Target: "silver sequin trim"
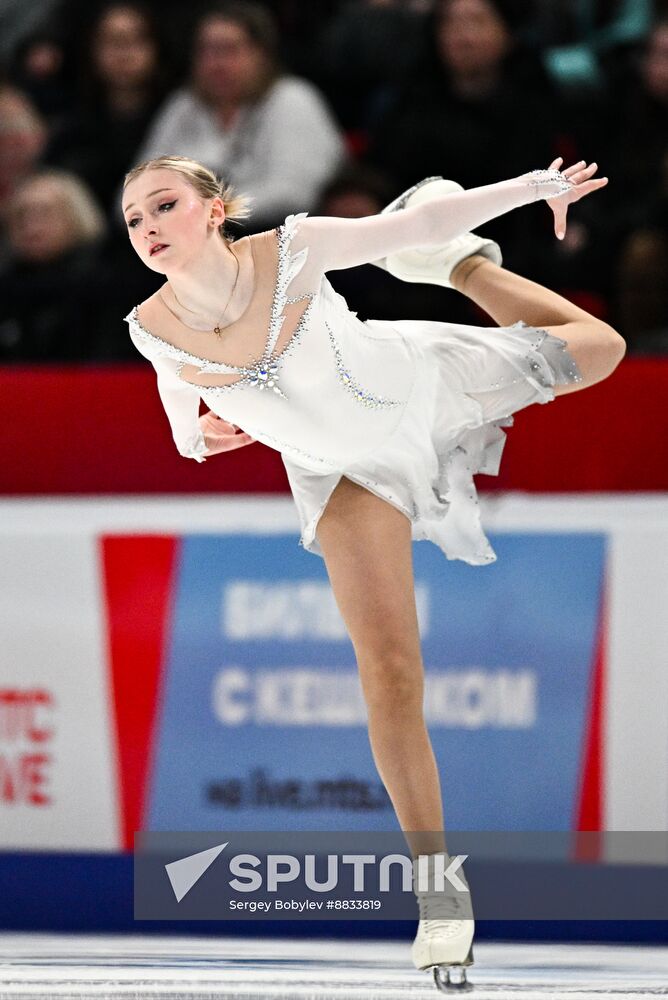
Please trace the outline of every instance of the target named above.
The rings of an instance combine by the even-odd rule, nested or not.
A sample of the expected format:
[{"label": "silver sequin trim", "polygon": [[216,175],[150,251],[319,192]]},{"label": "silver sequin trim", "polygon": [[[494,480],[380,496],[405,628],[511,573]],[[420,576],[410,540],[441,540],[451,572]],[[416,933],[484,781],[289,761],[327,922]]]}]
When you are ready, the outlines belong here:
[{"label": "silver sequin trim", "polygon": [[335,355],[337,374],[343,385],[360,404],[372,409],[389,408],[402,405],[405,401],[387,399],[381,396],[377,396],[362,388],[359,383],[355,380],[345,364],[342,354],[328,322],[325,321],[330,341]]},{"label": "silver sequin trim", "polygon": [[399,210],[405,207],[405,204],[414,193],[426,184],[439,180],[443,180],[442,176],[431,176],[425,178],[413,185],[405,191],[397,198],[385,207],[380,214],[385,214]]},{"label": "silver sequin trim", "polygon": [[[528,173],[528,185],[536,189],[536,200],[556,197],[569,191],[574,187],[573,183],[563,176],[563,175],[558,169],[536,169]],[[540,194],[539,188],[546,183],[558,183],[559,189],[557,193]]]},{"label": "silver sequin trim", "polygon": [[254,430],[250,427],[247,432],[263,442],[267,442],[278,451],[284,453],[289,457],[290,453],[294,453],[321,464],[329,467],[328,471],[334,472],[340,469],[340,462],[332,458],[324,457],[321,455],[316,455],[267,433],[263,430]]},{"label": "silver sequin trim", "polygon": [[[175,358],[181,362],[180,367],[188,363],[196,364],[201,367],[210,363],[207,360],[194,355],[173,345],[154,334],[144,327],[139,318],[138,313],[138,308],[136,305],[126,319],[134,323],[144,338],[155,345],[158,352]],[[235,373],[245,370],[237,367],[220,365],[220,368],[230,373]]]},{"label": "silver sequin trim", "polygon": [[[544,329],[527,324],[523,321],[518,321],[507,329],[532,331],[537,335],[529,345],[529,353],[524,356],[532,372],[543,372],[543,367],[531,354],[540,353],[550,368],[553,364],[545,355],[545,349],[546,341],[556,341],[555,347],[560,353],[554,358],[557,365],[557,377],[554,383],[547,381],[538,375],[533,376],[544,388],[551,389],[556,385],[582,381],[583,377],[575,361],[569,351],[567,342]],[[508,381],[491,383],[489,388],[498,388],[502,385],[507,386],[526,381],[527,375],[523,373]]]},{"label": "silver sequin trim", "polygon": [[279,369],[278,365],[300,342],[303,331],[309,320],[313,305],[313,296],[302,315],[293,334],[281,353],[269,362],[261,361],[252,369],[246,369],[247,377],[226,386],[195,386],[201,390],[220,395],[230,389],[244,385],[248,385],[262,389],[269,388],[284,398],[288,398],[277,383]]}]

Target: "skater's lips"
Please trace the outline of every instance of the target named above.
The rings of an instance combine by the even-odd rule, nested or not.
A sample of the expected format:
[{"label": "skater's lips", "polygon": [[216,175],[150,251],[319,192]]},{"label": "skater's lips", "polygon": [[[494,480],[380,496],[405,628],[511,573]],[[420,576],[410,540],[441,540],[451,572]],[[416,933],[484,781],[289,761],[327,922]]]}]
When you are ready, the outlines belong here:
[{"label": "skater's lips", "polygon": [[153,255],[157,252],[169,246],[168,244],[160,243],[157,242],[150,245],[149,250],[149,255]]}]

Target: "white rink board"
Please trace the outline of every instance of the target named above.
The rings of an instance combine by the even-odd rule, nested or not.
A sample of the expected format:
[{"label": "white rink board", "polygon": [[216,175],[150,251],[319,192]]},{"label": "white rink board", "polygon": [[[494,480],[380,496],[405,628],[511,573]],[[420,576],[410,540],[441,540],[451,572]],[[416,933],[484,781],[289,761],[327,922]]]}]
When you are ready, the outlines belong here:
[{"label": "white rink board", "polygon": [[[9,534],[0,535],[2,651],[0,662],[0,687],[6,691],[36,690],[48,701],[37,707],[29,724],[5,707],[0,719],[0,752],[3,780],[13,783],[12,799],[0,811],[0,845],[5,849],[117,850],[120,841],[115,743],[105,646],[104,603],[99,588],[98,548],[95,533],[83,532],[73,537],[54,530],[49,536]],[[40,732],[36,739],[27,738],[30,723]],[[35,615],[39,615],[39,628],[35,627]]]}]

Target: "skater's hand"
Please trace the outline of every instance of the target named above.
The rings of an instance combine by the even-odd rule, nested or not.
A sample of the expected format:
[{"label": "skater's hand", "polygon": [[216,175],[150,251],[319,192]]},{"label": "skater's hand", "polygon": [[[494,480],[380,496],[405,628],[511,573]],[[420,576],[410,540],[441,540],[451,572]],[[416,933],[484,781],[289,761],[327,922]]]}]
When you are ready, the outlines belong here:
[{"label": "skater's hand", "polygon": [[256,441],[250,435],[238,429],[235,425],[224,420],[211,411],[208,412],[199,417],[199,424],[205,438],[209,455],[230,451],[250,444]]},{"label": "skater's hand", "polygon": [[573,185],[572,189],[564,194],[546,200],[554,215],[554,225],[555,235],[560,239],[564,238],[566,230],[566,221],[568,206],[589,194],[607,185],[608,181],[607,177],[593,179],[598,167],[595,162],[587,166],[584,160],[561,171],[562,157],[558,157],[550,165],[550,169],[558,169]]}]

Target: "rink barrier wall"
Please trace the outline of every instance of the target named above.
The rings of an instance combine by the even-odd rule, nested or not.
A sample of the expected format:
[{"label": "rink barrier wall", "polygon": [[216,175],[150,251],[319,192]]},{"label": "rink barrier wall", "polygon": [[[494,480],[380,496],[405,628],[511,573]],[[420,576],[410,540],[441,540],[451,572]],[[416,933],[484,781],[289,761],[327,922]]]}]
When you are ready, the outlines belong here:
[{"label": "rink barrier wall", "polygon": [[[155,376],[149,364],[121,363],[68,365],[16,365],[0,367],[0,495],[44,494],[286,493],[288,484],[280,454],[258,443],[198,464],[177,454],[156,389]],[[523,490],[532,492],[609,491],[668,491],[666,443],[668,436],[668,357],[626,357],[611,377],[581,391],[564,394],[548,404],[531,406],[515,414],[498,476],[480,475],[476,482],[486,491]]]},{"label": "rink barrier wall", "polygon": [[[245,921],[138,921],[133,918],[132,856],[116,854],[56,853],[49,852],[33,855],[0,851],[0,931],[14,931],[80,933],[137,933],[236,937],[375,939],[389,939],[410,942],[415,934],[415,921],[340,921],[258,920],[256,924]],[[668,921],[478,921],[475,926],[478,941],[506,941],[668,943]],[[618,874],[610,869],[611,886]]]},{"label": "rink barrier wall", "polygon": [[[323,671],[354,664],[339,624],[327,611],[324,562],[297,547],[296,514],[289,498],[256,497],[54,498],[3,501],[0,505],[0,546],[5,573],[0,619],[14,624],[3,640],[6,658],[0,669],[0,691],[30,688],[34,696],[30,736],[43,756],[53,756],[52,788],[34,783],[34,801],[1,803],[0,839],[2,880],[7,927],[34,927],[34,920],[79,920],[120,930],[128,904],[124,878],[133,829],[176,828],[174,809],[186,809],[194,829],[208,828],[176,779],[169,749],[177,746],[179,719],[203,737],[184,760],[190,769],[204,757],[220,721],[198,715],[196,727],[179,711],[197,673],[210,681],[209,661],[225,660],[224,648],[231,646],[234,665],[253,677],[254,663],[278,644],[271,630],[260,640],[244,635],[240,618],[233,639],[207,627],[221,618],[220,594],[251,577],[264,587],[304,585],[319,611],[320,639],[306,636],[304,647],[285,645],[274,666],[285,670],[307,649]],[[465,656],[489,672],[508,664],[517,668],[534,648],[538,682],[548,696],[557,670],[570,669],[578,690],[569,690],[570,782],[554,782],[554,767],[540,768],[546,795],[536,797],[533,783],[497,787],[500,796],[517,793],[528,818],[574,830],[647,830],[668,828],[665,752],[668,734],[668,681],[664,667],[668,627],[663,610],[668,589],[668,495],[537,496],[498,494],[481,497],[483,522],[501,556],[492,568],[447,562],[434,546],[415,544],[417,596],[428,669],[466,664]],[[434,727],[437,754],[489,756],[489,748],[504,749],[504,731],[468,733]],[[268,760],[267,728],[255,725],[230,731],[241,754],[256,747],[256,765]],[[535,738],[564,732],[563,700],[550,704]],[[454,800],[463,817],[486,821],[455,776]],[[24,748],[3,729],[0,755],[13,760]],[[302,745],[304,729],[279,729],[286,747]],[[193,637],[198,637],[198,673],[185,670]],[[626,940],[606,926],[584,940]],[[352,749],[367,739],[363,725],[347,730]],[[212,688],[207,683],[194,693],[194,706],[206,705]],[[493,618],[511,593],[513,615]],[[259,829],[260,812],[242,814],[249,828]],[[449,629],[443,632],[438,609],[447,602]]]}]

